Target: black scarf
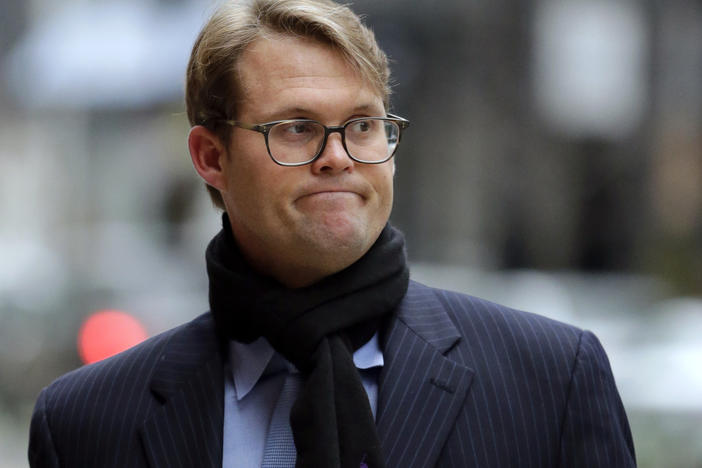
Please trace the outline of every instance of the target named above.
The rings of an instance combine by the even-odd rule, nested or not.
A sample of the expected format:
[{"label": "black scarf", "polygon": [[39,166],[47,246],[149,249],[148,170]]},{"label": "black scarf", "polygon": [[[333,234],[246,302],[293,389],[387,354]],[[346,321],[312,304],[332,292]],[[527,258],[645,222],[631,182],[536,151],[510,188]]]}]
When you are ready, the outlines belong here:
[{"label": "black scarf", "polygon": [[297,452],[297,468],[359,468],[363,462],[370,468],[380,468],[385,465],[370,406],[351,354],[371,338],[405,295],[409,276],[405,258],[403,235],[387,224],[370,250],[359,260],[345,269],[305,288],[289,289],[272,279],[258,274],[247,264],[237,246],[226,214],[223,214],[223,228],[211,241],[206,251],[210,305],[217,328],[222,337],[248,343],[262,336],[282,355],[299,369],[304,379],[304,384],[291,412],[291,425]]}]

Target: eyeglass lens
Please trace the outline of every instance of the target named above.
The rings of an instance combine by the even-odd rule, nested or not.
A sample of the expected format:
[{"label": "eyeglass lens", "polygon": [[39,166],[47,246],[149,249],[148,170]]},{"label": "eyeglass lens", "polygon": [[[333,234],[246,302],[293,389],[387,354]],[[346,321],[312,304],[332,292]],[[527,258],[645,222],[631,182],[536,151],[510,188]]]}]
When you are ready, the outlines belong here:
[{"label": "eyeglass lens", "polygon": [[[268,135],[268,142],[271,155],[278,161],[284,163],[299,163],[309,161],[315,157],[320,150],[324,141],[325,127],[316,122],[304,121],[291,121],[281,123],[272,127]],[[386,160],[393,154],[397,145],[400,131],[398,126],[395,122],[379,119],[364,119],[351,121],[345,127],[345,141],[348,152],[355,159],[368,162],[377,162]]]}]

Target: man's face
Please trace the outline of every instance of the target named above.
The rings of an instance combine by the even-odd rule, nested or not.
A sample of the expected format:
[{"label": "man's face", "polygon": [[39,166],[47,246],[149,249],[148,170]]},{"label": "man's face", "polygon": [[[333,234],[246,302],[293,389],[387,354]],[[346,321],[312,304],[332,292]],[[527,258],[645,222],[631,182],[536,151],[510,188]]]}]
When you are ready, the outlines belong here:
[{"label": "man's face", "polygon": [[[236,239],[245,256],[254,267],[291,287],[305,286],[346,267],[363,256],[375,241],[389,217],[392,205],[394,160],[376,165],[357,163],[350,159],[342,146],[340,133],[330,135],[323,153],[313,164],[297,167],[280,167],[269,158],[263,134],[239,128],[234,128],[228,157],[221,162],[225,188],[222,193]],[[276,120],[298,118],[314,119],[326,125],[339,125],[355,117],[386,115],[382,98],[351,69],[337,51],[319,42],[290,36],[275,36],[257,40],[246,49],[239,61],[239,81],[244,99],[239,103],[237,120],[249,123],[263,123]]]}]

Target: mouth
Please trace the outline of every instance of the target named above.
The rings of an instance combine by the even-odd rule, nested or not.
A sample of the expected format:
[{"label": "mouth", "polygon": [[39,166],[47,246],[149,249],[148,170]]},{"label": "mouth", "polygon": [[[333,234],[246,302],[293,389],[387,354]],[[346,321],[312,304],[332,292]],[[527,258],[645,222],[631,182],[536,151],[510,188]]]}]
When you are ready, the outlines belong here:
[{"label": "mouth", "polygon": [[315,189],[304,193],[294,202],[299,209],[308,210],[315,210],[339,212],[359,208],[366,204],[366,198],[361,194],[355,190],[341,189],[333,188],[335,189],[325,189],[321,190]]},{"label": "mouth", "polygon": [[297,199],[300,200],[307,198],[323,199],[336,200],[346,198],[359,198],[363,199],[364,197],[360,194],[354,191],[344,190],[322,190],[306,193]]},{"label": "mouth", "polygon": [[311,185],[303,188],[298,195],[297,199],[312,198],[318,198],[341,199],[345,197],[358,197],[362,199],[366,198],[361,187],[348,184],[317,186]]}]

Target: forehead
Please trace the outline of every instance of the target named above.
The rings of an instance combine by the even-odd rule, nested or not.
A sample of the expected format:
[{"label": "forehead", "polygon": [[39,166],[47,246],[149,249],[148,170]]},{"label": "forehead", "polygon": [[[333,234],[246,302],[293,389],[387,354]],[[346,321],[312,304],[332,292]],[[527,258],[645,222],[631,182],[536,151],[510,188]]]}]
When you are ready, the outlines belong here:
[{"label": "forehead", "polygon": [[287,35],[270,35],[258,39],[247,47],[240,58],[237,68],[238,82],[241,99],[239,103],[239,114],[251,114],[262,118],[270,116],[284,118],[293,117],[274,115],[290,108],[307,109],[322,112],[338,107],[358,106],[375,107],[377,112],[384,111],[381,94],[369,84],[338,50],[329,45],[311,39]]}]

